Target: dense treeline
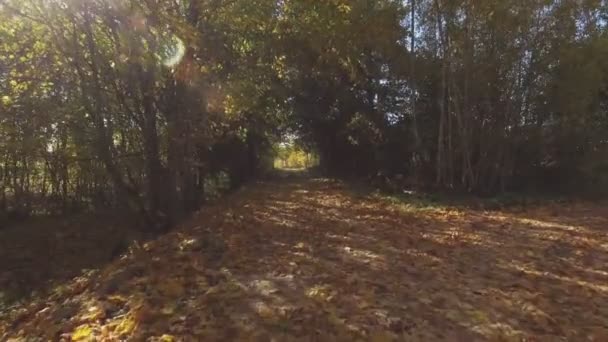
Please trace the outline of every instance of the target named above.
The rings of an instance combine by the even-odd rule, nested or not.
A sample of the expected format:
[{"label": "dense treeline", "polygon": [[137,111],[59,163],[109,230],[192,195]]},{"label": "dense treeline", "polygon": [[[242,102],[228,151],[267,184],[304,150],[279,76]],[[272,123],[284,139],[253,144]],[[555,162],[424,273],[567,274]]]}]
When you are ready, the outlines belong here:
[{"label": "dense treeline", "polygon": [[601,190],[608,186],[608,8],[606,0],[412,0],[408,2],[388,0],[279,0],[87,0],[6,0],[0,3],[0,210],[7,215],[27,215],[34,212],[64,212],[112,206],[138,211],[150,227],[164,228],[200,205],[214,180],[227,175],[234,187],[273,164],[272,147],[285,134],[298,136],[299,144],[318,153],[322,168],[331,175],[367,177],[380,174],[442,188],[481,193],[551,187]]},{"label": "dense treeline", "polygon": [[[148,221],[148,226],[163,226],[179,219],[185,213],[198,207],[203,197],[206,183],[222,172],[229,174],[233,186],[253,175],[260,162],[261,153],[268,148],[276,118],[269,115],[272,105],[263,88],[254,85],[264,84],[268,73],[247,48],[269,28],[255,26],[260,32],[251,32],[250,27],[267,16],[273,8],[223,4],[104,1],[73,1],[7,2],[2,9],[2,108],[2,171],[3,183],[2,206],[6,210],[21,216],[35,210],[73,210],[82,207],[115,205],[137,211]],[[243,10],[250,11],[246,22],[230,22],[229,18],[240,18]]]}]

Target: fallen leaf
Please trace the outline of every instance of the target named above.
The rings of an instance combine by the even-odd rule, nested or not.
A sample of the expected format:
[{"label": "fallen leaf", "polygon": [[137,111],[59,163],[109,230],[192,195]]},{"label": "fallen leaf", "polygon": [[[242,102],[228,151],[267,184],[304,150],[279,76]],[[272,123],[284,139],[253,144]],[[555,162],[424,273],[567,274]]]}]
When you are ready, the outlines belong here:
[{"label": "fallen leaf", "polygon": [[85,324],[80,326],[75,329],[70,338],[74,341],[79,341],[92,340],[93,338],[92,334],[93,332],[92,328],[88,325]]},{"label": "fallen leaf", "polygon": [[135,329],[136,323],[132,317],[131,316],[127,316],[116,326],[115,331],[116,334],[121,337],[125,337],[130,335]]},{"label": "fallen leaf", "polygon": [[174,336],[166,334],[165,334],[160,337],[160,342],[174,342],[178,340],[174,337]]}]

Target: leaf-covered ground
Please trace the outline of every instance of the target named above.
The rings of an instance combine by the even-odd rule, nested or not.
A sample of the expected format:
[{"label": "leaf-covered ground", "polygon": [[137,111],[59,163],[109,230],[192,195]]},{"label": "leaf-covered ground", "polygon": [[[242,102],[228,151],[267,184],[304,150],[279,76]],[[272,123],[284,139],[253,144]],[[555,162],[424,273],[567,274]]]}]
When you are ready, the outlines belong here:
[{"label": "leaf-covered ground", "polygon": [[608,337],[608,210],[600,204],[552,204],[519,211],[485,211],[403,203],[376,195],[351,192],[340,182],[318,179],[297,179],[256,184],[229,196],[216,205],[204,209],[175,231],[154,241],[132,246],[121,258],[56,286],[47,294],[39,294],[0,309],[0,340],[30,341],[43,340],[224,341],[400,341],[473,341],[477,340],[506,341],[607,341]]}]

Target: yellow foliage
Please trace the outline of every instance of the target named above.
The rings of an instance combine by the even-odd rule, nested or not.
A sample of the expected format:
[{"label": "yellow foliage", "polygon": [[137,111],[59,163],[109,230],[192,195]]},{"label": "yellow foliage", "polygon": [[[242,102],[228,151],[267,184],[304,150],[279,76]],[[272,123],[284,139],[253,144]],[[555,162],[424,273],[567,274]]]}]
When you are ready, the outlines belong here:
[{"label": "yellow foliage", "polygon": [[334,291],[327,285],[315,285],[306,292],[306,295],[310,298],[323,302],[331,301],[333,299],[335,295],[335,291]]},{"label": "yellow foliage", "polygon": [[74,341],[86,341],[91,340],[93,339],[92,332],[93,334],[92,328],[88,325],[82,325],[78,327],[77,327],[72,334],[71,339]]},{"label": "yellow foliage", "polygon": [[297,169],[310,168],[318,163],[317,157],[313,154],[307,152],[296,146],[280,146],[278,149],[278,154],[276,159],[274,163],[275,168]]},{"label": "yellow foliage", "polygon": [[94,306],[89,309],[87,314],[84,315],[81,319],[82,322],[92,322],[100,320],[104,318],[105,318],[105,310],[104,310],[99,306]]},{"label": "yellow foliage", "polygon": [[338,7],[339,11],[344,13],[348,13],[351,12],[352,9],[351,6],[350,6],[346,4],[340,4]]},{"label": "yellow foliage", "polygon": [[160,337],[160,342],[175,342],[176,340],[177,339],[173,336],[171,335],[165,334]]},{"label": "yellow foliage", "polygon": [[5,95],[6,96],[2,96],[1,101],[3,105],[8,106],[12,103],[12,101],[10,97]]},{"label": "yellow foliage", "polygon": [[115,330],[115,332],[117,335],[122,337],[130,335],[135,329],[136,325],[136,323],[132,317],[128,316],[126,318],[119,323]]},{"label": "yellow foliage", "polygon": [[119,295],[112,295],[108,297],[108,302],[109,302],[115,305],[123,305],[128,302],[128,299],[126,297]]}]

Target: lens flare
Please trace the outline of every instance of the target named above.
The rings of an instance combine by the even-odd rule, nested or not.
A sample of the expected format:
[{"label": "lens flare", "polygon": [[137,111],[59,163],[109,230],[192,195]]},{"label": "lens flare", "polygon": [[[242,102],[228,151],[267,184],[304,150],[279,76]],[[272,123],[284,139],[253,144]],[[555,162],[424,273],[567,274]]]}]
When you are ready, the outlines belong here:
[{"label": "lens flare", "polygon": [[185,53],[185,46],[182,40],[178,36],[174,36],[167,45],[166,49],[166,53],[163,59],[163,64],[168,67],[173,67],[177,65],[182,59]]}]

